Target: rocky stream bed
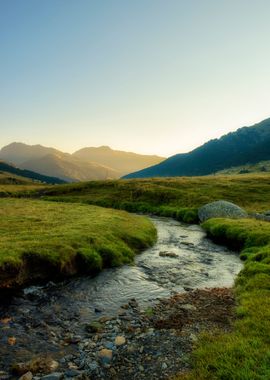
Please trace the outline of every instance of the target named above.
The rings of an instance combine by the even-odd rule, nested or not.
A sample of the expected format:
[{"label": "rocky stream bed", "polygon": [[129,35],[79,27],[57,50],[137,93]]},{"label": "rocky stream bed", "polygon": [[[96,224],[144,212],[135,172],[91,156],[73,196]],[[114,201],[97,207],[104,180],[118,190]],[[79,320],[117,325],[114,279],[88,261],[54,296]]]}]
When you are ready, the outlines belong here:
[{"label": "rocky stream bed", "polygon": [[166,218],[152,218],[158,229],[158,240],[157,244],[137,257],[135,265],[107,270],[94,278],[77,278],[58,284],[51,283],[41,287],[31,287],[11,298],[2,299],[0,309],[0,379],[45,380],[70,379],[127,379],[167,379],[177,372],[186,371],[190,368],[190,353],[199,333],[204,330],[219,328],[229,330],[234,316],[234,299],[230,287],[242,266],[237,255],[209,241],[199,226],[187,226]]}]

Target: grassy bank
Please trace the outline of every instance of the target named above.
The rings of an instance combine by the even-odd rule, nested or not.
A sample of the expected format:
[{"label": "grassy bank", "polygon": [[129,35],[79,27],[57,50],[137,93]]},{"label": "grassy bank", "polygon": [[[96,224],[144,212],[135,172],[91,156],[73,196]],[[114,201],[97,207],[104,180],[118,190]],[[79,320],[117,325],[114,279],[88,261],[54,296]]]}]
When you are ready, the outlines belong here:
[{"label": "grassy bank", "polygon": [[1,198],[0,203],[0,287],[11,287],[20,286],[31,282],[81,273],[96,273],[105,267],[116,266],[127,263],[132,262],[135,253],[153,244],[156,238],[156,231],[151,222],[145,218],[129,214],[125,212],[97,207],[78,204],[69,204],[50,202],[43,202],[36,200]]},{"label": "grassy bank", "polygon": [[195,223],[198,221],[197,216],[197,208],[211,201],[222,199],[234,202],[248,211],[263,211],[270,208],[270,174],[262,174],[260,175],[226,176],[191,177],[150,179],[140,180],[126,180],[104,181],[70,184],[51,187],[47,189],[40,190],[35,191],[35,196],[41,196],[45,199],[68,202],[79,202],[113,208],[122,209],[132,212],[138,212],[151,213],[164,216],[171,216],[179,220],[189,223]]},{"label": "grassy bank", "polygon": [[245,261],[245,265],[236,282],[235,289],[238,305],[236,312],[238,317],[234,325],[232,333],[218,335],[206,334],[200,341],[193,355],[194,359],[194,369],[192,373],[187,375],[180,375],[175,379],[198,380],[208,379],[237,380],[265,380],[270,379],[270,254],[270,223],[253,220],[241,220],[213,219],[204,223],[204,227],[211,238],[218,242],[225,243],[231,247],[240,249],[242,257]]}]

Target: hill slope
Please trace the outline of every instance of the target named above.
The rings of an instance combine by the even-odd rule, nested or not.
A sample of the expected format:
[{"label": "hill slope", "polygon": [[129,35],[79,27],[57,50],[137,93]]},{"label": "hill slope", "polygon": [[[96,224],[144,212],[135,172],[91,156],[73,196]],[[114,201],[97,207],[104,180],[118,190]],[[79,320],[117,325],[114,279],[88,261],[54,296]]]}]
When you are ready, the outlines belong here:
[{"label": "hill slope", "polygon": [[11,174],[11,177],[14,177],[14,182],[13,182],[11,178],[10,179],[10,183],[14,183],[18,180],[19,179],[14,176],[19,176],[28,179],[32,180],[46,183],[51,184],[61,184],[65,183],[65,181],[58,178],[39,174],[29,170],[26,170],[20,169],[12,165],[6,163],[2,161],[0,161],[0,171],[5,173],[7,174]]},{"label": "hill slope", "polygon": [[148,167],[160,162],[165,159],[157,156],[143,155],[130,152],[118,151],[105,146],[96,148],[92,147],[88,148],[84,148],[72,154],[62,152],[53,148],[45,147],[41,145],[29,145],[21,143],[12,143],[0,149],[0,159],[10,162],[23,169],[29,170],[41,173],[47,176],[55,176],[69,182],[76,181],[110,179],[119,178],[128,173]]},{"label": "hill slope", "polygon": [[111,179],[119,177],[119,173],[110,168],[100,165],[96,163],[84,162],[78,160],[70,155],[56,154],[50,154],[45,156],[38,159],[28,161],[20,165],[22,168],[29,169],[36,171],[45,175],[51,175],[59,177],[65,181],[72,182],[76,181],[97,180]]},{"label": "hill slope", "polygon": [[193,176],[210,174],[230,167],[242,165],[249,163],[256,163],[260,161],[270,159],[270,119],[267,119],[251,127],[241,128],[218,139],[211,140],[205,144],[186,154],[178,154],[171,157],[159,164],[143,170],[128,175],[124,178],[164,177],[162,176]]},{"label": "hill slope", "polygon": [[103,165],[108,166],[119,172],[121,176],[129,173],[135,171],[140,170],[159,163],[165,159],[165,158],[154,155],[143,155],[124,151],[114,150],[107,146],[103,146],[99,147],[87,147],[77,151],[72,155],[76,158],[87,162],[96,162]]},{"label": "hill slope", "polygon": [[16,165],[19,165],[27,161],[32,160],[38,159],[49,154],[54,154],[65,155],[65,154],[53,148],[47,147],[40,145],[30,145],[22,143],[15,142],[3,147],[0,151],[0,159],[6,161],[11,162]]}]

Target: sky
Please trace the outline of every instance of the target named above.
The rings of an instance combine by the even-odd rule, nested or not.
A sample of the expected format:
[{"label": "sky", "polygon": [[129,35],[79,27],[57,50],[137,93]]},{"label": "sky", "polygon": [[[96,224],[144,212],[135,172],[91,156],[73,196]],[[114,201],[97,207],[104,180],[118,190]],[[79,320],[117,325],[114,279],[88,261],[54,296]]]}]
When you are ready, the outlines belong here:
[{"label": "sky", "polygon": [[249,126],[270,116],[270,0],[50,0],[0,0],[0,147],[15,141],[53,146],[69,153],[86,146],[108,145],[115,149],[166,156],[189,151],[210,139],[219,137],[242,126]]}]

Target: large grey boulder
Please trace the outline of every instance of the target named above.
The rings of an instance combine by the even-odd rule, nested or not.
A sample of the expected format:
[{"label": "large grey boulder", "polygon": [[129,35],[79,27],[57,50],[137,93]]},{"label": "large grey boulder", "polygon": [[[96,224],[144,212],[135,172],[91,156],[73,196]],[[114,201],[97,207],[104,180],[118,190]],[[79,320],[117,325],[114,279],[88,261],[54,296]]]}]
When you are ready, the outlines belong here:
[{"label": "large grey boulder", "polygon": [[241,208],[233,203],[227,201],[221,200],[219,200],[205,205],[200,208],[199,207],[198,213],[199,219],[202,223],[203,222],[211,218],[244,218],[248,216],[246,212]]}]

